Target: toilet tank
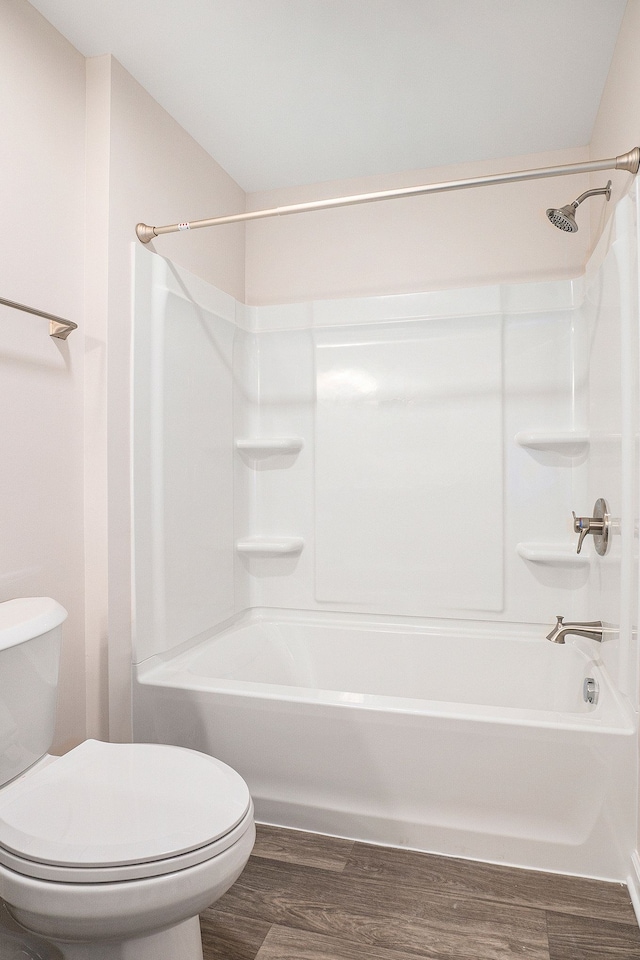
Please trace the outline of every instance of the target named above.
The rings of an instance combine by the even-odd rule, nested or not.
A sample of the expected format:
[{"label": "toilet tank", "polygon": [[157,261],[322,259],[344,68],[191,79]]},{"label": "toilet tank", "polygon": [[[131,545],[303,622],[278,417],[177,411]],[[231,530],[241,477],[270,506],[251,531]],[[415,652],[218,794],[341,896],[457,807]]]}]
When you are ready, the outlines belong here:
[{"label": "toilet tank", "polygon": [[0,786],[20,774],[48,752],[53,740],[55,721],[58,675],[62,625],[68,614],[59,603],[49,598],[22,598],[0,602]]}]

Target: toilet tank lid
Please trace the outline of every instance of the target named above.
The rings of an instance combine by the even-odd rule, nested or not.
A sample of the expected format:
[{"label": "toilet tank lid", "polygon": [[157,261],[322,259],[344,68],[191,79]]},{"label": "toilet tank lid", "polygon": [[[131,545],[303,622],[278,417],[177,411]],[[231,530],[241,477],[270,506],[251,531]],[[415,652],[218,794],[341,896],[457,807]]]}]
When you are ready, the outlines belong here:
[{"label": "toilet tank lid", "polygon": [[15,598],[0,603],[0,650],[20,644],[46,633],[63,623],[67,616],[67,612],[63,606],[53,599],[46,597]]}]

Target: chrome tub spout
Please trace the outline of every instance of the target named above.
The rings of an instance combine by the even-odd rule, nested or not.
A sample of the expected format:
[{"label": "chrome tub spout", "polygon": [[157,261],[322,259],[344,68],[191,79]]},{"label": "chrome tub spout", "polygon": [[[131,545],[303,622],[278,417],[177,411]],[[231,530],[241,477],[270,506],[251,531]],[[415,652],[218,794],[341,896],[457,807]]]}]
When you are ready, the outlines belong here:
[{"label": "chrome tub spout", "polygon": [[557,622],[553,628],[547,636],[547,639],[556,643],[565,643],[565,636],[570,635],[586,637],[602,643],[605,627],[604,629],[602,621],[574,622],[564,622],[563,616],[557,616]]}]

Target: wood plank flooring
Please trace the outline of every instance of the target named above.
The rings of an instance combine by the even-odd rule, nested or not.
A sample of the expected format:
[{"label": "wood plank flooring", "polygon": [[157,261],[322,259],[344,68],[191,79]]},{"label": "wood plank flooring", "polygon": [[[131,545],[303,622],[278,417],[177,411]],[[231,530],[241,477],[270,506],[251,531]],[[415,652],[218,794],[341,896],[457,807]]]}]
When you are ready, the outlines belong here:
[{"label": "wood plank flooring", "polygon": [[520,870],[394,849],[260,825],[256,845],[246,869],[231,890],[201,916],[205,960],[451,960],[640,960],[640,932],[625,885]]}]

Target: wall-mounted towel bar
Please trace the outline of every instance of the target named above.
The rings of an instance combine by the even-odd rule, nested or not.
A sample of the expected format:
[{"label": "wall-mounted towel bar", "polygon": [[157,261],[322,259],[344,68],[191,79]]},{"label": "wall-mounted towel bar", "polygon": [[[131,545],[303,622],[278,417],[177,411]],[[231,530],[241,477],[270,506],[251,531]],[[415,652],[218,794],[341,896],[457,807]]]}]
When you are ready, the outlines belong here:
[{"label": "wall-mounted towel bar", "polygon": [[73,330],[77,329],[77,324],[71,321],[7,299],[0,298],[0,304],[19,310],[50,320],[49,336],[66,340],[68,336]]}]

